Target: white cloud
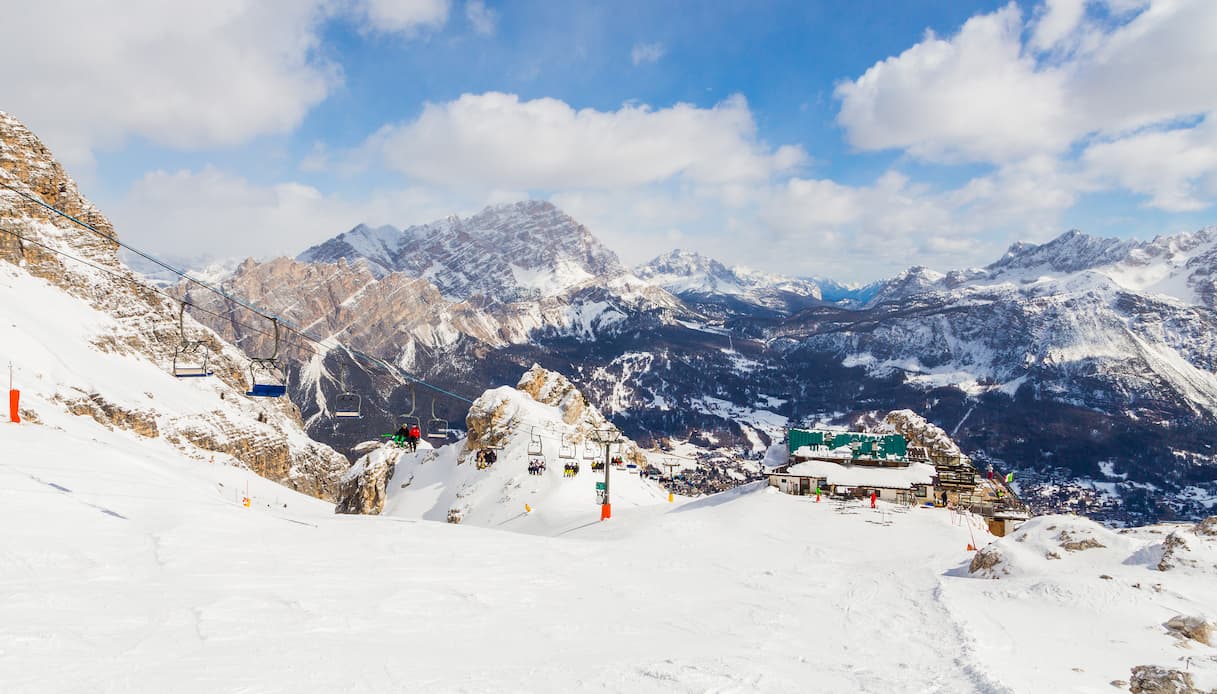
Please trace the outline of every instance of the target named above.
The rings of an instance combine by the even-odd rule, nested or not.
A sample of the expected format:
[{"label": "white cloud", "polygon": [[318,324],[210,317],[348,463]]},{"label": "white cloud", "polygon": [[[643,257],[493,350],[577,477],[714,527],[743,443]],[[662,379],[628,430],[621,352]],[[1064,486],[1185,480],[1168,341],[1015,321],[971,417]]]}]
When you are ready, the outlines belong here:
[{"label": "white cloud", "polygon": [[1156,0],[1127,23],[1106,34],[1090,52],[1075,61],[1069,87],[1074,107],[1085,116],[1086,130],[1118,135],[1132,129],[1171,122],[1183,118],[1217,111],[1217,42],[1213,38],[1217,23],[1217,3],[1210,0]]},{"label": "white cloud", "polygon": [[840,83],[835,92],[842,102],[838,118],[852,145],[865,150],[898,148],[930,160],[1005,161],[1035,153],[1064,150],[1072,138],[1060,125],[1070,120],[1064,74],[1055,68],[1040,69],[1035,60],[1021,51],[1022,20],[1017,6],[1012,4],[996,12],[970,18],[956,36],[943,40],[932,35],[898,56],[877,63],[856,80]]},{"label": "white cloud", "polygon": [[1093,180],[1118,186],[1147,195],[1151,206],[1174,212],[1191,212],[1209,207],[1217,195],[1217,112],[1195,127],[1163,131],[1147,131],[1113,141],[1093,144],[1081,155],[1088,174]]},{"label": "white cloud", "polygon": [[452,202],[432,192],[419,189],[377,190],[358,198],[324,194],[313,187],[293,182],[261,186],[233,174],[209,167],[199,171],[151,172],[135,183],[123,198],[104,205],[120,236],[136,247],[181,258],[226,258],[239,255],[263,258],[284,254],[293,255],[311,245],[348,230],[358,223],[407,225],[418,221],[440,218],[454,211]]},{"label": "white cloud", "polygon": [[382,33],[397,33],[409,36],[423,30],[438,28],[446,22],[449,11],[449,0],[353,0],[351,10],[363,20],[365,29]]},{"label": "white cloud", "polygon": [[[1072,181],[1067,196],[1097,184],[1148,194],[1150,205],[1173,211],[1194,210],[1209,203],[1196,194],[1204,190],[1206,153],[1186,149],[1210,142],[1206,132],[1192,132],[1205,114],[1217,113],[1217,42],[1212,41],[1212,28],[1217,26],[1217,2],[1198,0],[1047,0],[1026,24],[1014,2],[993,13],[973,17],[953,36],[945,40],[931,35],[903,53],[875,64],[858,79],[841,83],[835,92],[842,103],[838,118],[852,144],[863,150],[899,149],[921,159],[939,162],[985,162],[1004,168],[1044,156],[1060,159],[1057,170],[1088,166],[1091,174]],[[1101,163],[1114,168],[1106,172],[1093,172]],[[1078,160],[1078,151],[1087,151],[1086,162]]]},{"label": "white cloud", "polygon": [[494,34],[497,28],[498,14],[495,10],[488,8],[482,0],[468,0],[465,6],[465,15],[476,33],[489,36]]},{"label": "white cloud", "polygon": [[682,103],[658,110],[645,105],[626,105],[615,111],[576,110],[561,100],[545,98],[522,102],[516,95],[492,92],[479,95],[467,94],[449,103],[427,105],[416,121],[386,127],[369,139],[358,156],[382,156],[388,165],[419,180],[443,185],[555,190],[627,187],[655,183],[680,177],[699,182],[763,181],[803,164],[807,157],[800,147],[772,147],[759,140],[750,110],[744,98],[735,95],[709,109]]},{"label": "white cloud", "polygon": [[665,54],[665,48],[662,43],[657,42],[653,43],[638,43],[634,45],[631,51],[631,60],[634,66],[638,66],[645,63],[657,63]]},{"label": "white cloud", "polygon": [[105,3],[48,0],[9,4],[0,25],[0,60],[5,66],[3,108],[32,127],[71,168],[90,165],[94,149],[117,147],[129,136],[141,136],[161,145],[190,150],[237,145],[259,135],[285,133],[296,128],[309,110],[322,101],[343,78],[339,66],[320,55],[320,28],[337,13],[357,13],[368,26],[383,31],[405,31],[442,20],[443,2],[396,2],[361,0],[356,6],[327,0],[226,0],[222,2],[176,3],[142,0],[123,3],[122,12]]},{"label": "white cloud", "polygon": [[1030,45],[1037,50],[1046,51],[1056,47],[1080,26],[1085,15],[1087,0],[1046,0],[1045,4],[1038,11],[1031,38]]}]

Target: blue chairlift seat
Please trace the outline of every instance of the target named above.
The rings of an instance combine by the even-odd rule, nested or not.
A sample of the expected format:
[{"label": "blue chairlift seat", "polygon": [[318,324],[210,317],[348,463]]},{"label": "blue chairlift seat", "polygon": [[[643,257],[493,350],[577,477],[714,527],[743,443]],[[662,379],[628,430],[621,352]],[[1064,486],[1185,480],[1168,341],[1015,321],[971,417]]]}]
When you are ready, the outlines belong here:
[{"label": "blue chairlift seat", "polygon": [[[286,393],[286,378],[279,366],[278,356],[280,341],[280,332],[277,318],[272,318],[274,329],[274,349],[270,357],[256,357],[251,359],[249,368],[251,388],[245,395],[252,397],[283,397]],[[258,376],[259,370],[264,374],[260,382]]]},{"label": "blue chairlift seat", "polygon": [[254,383],[250,391],[246,393],[247,396],[258,397],[283,397],[286,393],[286,385],[276,384]]}]

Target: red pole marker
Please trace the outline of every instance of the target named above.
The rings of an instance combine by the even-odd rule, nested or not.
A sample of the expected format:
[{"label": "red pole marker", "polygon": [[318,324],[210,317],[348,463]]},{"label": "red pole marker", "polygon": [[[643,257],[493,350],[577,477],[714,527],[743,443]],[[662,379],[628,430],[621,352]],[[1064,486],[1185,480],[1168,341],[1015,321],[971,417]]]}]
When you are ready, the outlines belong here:
[{"label": "red pole marker", "polygon": [[15,389],[10,389],[9,394],[9,401],[10,419],[12,423],[20,423],[19,405],[20,391]]}]

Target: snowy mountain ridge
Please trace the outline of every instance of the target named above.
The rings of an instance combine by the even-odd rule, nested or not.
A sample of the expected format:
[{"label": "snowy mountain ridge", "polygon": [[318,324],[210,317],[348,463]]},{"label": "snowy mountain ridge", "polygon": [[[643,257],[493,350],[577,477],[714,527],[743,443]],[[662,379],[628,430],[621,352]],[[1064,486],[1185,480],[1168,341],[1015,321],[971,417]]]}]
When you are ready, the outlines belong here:
[{"label": "snowy mountain ridge", "polygon": [[372,228],[363,225],[299,254],[298,261],[331,263],[339,259],[366,258],[378,276],[397,271],[433,282],[447,300],[455,302],[482,297],[502,303],[557,297],[591,278],[623,275],[625,271],[616,255],[601,244],[586,228],[548,202],[532,200],[491,206],[468,218],[456,216],[399,231],[391,226]]}]

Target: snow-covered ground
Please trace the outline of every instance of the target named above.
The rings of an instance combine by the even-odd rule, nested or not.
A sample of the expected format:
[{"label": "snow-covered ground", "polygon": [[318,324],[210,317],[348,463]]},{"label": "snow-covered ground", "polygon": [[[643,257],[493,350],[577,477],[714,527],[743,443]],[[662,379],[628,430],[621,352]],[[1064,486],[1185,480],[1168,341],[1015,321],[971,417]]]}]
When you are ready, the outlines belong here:
[{"label": "snow-covered ground", "polygon": [[0,678],[4,692],[142,691],[149,692],[859,691],[888,692],[1114,691],[1107,682],[1128,678],[1130,667],[1151,662],[1190,670],[1205,687],[1214,684],[1214,648],[1178,646],[1160,625],[1173,615],[1213,611],[1217,593],[1207,568],[1157,572],[1154,529],[1118,536],[1080,519],[1059,518],[1059,526],[1096,533],[1106,547],[1042,558],[1059,535],[1051,519],[1037,519],[1022,534],[1000,541],[1011,557],[991,570],[999,579],[966,576],[967,544],[993,541],[977,523],[944,510],[842,507],[752,486],[700,500],[615,507],[613,520],[601,523],[590,500],[583,515],[552,519],[552,528],[454,525],[393,516],[334,516],[329,506],[229,466],[190,459],[157,440],[109,430],[84,418],[67,429],[22,424],[0,426]]}]

